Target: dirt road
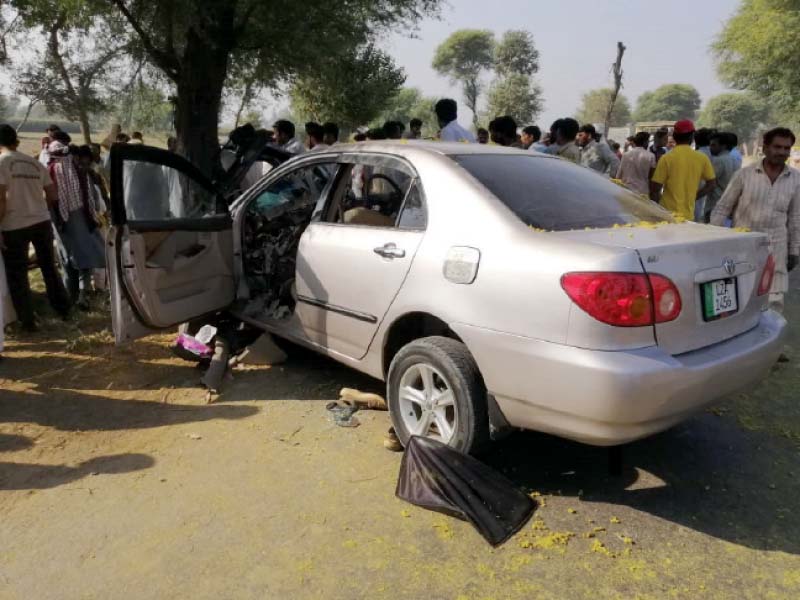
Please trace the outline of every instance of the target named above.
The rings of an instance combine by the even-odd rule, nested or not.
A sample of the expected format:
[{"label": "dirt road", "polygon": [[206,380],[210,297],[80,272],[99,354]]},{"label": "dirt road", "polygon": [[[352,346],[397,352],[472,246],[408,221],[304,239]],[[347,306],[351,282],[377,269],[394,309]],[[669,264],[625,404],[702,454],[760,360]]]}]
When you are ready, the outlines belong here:
[{"label": "dirt road", "polygon": [[[142,341],[125,350],[112,348],[104,315],[95,313],[68,327],[47,320],[41,334],[11,339],[0,372],[0,599],[77,598],[393,598],[478,599],[527,598],[800,598],[800,408],[797,401],[800,359],[778,368],[767,382],[680,427],[626,448],[624,476],[608,478],[604,451],[533,434],[516,435],[497,446],[488,460],[533,494],[541,504],[532,522],[506,545],[492,550],[467,524],[405,504],[393,497],[400,455],[385,451],[380,444],[389,419],[384,412],[360,412],[360,428],[340,429],[330,422],[323,405],[343,386],[379,391],[381,385],[324,359],[293,348],[287,366],[235,373],[218,404],[206,405],[196,369],[168,354],[169,336]],[[787,314],[798,323],[800,302],[792,301]]]}]

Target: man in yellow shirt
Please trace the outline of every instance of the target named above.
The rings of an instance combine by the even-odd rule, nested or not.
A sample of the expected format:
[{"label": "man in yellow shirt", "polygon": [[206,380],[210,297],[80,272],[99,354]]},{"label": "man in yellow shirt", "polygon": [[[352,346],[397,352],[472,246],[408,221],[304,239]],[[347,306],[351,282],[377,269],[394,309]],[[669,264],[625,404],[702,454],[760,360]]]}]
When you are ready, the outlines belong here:
[{"label": "man in yellow shirt", "polygon": [[[660,202],[666,209],[687,220],[693,220],[695,213],[695,201],[713,191],[716,183],[714,169],[708,156],[692,149],[691,145],[693,141],[695,130],[693,122],[689,120],[682,120],[675,123],[673,131],[676,146],[659,160],[650,183],[650,198],[657,203],[663,186]],[[705,181],[705,185],[701,187],[700,183]]]}]

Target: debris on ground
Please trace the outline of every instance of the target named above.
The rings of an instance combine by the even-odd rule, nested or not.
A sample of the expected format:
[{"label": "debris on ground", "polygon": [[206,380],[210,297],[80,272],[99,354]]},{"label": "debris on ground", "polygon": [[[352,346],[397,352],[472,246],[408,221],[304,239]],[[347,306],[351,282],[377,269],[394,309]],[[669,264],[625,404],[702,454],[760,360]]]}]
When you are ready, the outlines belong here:
[{"label": "debris on ground", "polygon": [[377,394],[365,392],[350,388],[342,388],[340,392],[340,402],[349,405],[356,406],[361,409],[377,410],[386,411],[388,408],[386,401],[383,397]]},{"label": "debris on ground", "polygon": [[390,427],[384,437],[383,444],[385,448],[393,452],[403,452],[403,447],[393,427]]},{"label": "debris on ground", "polygon": [[397,497],[412,504],[467,521],[493,546],[502,544],[519,531],[530,518],[536,508],[536,503],[500,473],[475,459],[433,439],[412,436],[407,445],[401,463],[396,493]]},{"label": "debris on ground", "polygon": [[331,414],[332,419],[335,424],[340,427],[357,427],[360,425],[360,421],[354,416],[358,409],[357,407],[340,404],[336,402],[329,402],[326,406],[326,408]]},{"label": "debris on ground", "polygon": [[[357,427],[360,423],[354,415],[360,410],[388,410],[384,398],[377,394],[364,392],[350,388],[343,388],[340,392],[340,397],[338,401],[330,402],[326,405],[326,409],[331,413],[335,424],[342,427]],[[391,449],[395,446],[399,446],[398,451],[402,450],[399,440],[392,442],[392,448],[388,445],[388,435],[384,442],[385,447]],[[389,431],[394,435],[394,430]]]}]

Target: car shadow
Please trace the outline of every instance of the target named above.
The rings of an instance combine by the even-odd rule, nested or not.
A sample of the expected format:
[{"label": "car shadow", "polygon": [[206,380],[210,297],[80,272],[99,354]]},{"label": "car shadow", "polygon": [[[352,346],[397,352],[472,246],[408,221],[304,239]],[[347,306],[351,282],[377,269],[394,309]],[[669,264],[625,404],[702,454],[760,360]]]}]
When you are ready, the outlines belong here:
[{"label": "car shadow", "polygon": [[385,384],[381,381],[347,367],[323,355],[280,338],[276,338],[275,342],[288,356],[285,364],[262,368],[233,372],[233,381],[226,382],[221,398],[224,402],[251,401],[306,400],[329,400],[338,398],[340,389],[347,387],[384,396],[386,392]]},{"label": "car shadow", "polygon": [[21,463],[9,462],[0,462],[0,489],[5,491],[18,490],[48,489],[74,482],[90,475],[121,474],[150,468],[155,464],[155,460],[147,454],[127,453],[90,458],[76,466]]},{"label": "car shadow", "polygon": [[794,509],[800,489],[792,464],[797,468],[797,449],[788,442],[762,433],[743,431],[729,419],[703,414],[667,432],[622,447],[622,473],[615,476],[609,474],[609,449],[589,446],[542,434],[521,432],[495,444],[482,460],[496,468],[527,491],[578,497],[584,502],[626,506],[720,539],[759,550],[776,550],[800,555],[800,517]]}]

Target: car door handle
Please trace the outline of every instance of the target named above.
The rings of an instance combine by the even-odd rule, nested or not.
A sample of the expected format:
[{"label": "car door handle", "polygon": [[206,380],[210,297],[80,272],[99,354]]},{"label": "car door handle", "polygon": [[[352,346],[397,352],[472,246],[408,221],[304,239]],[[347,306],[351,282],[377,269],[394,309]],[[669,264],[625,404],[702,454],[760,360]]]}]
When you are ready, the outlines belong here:
[{"label": "car door handle", "polygon": [[374,252],[382,257],[391,259],[396,258],[401,258],[405,257],[405,251],[399,248],[393,243],[388,243],[383,246],[375,248]]}]

